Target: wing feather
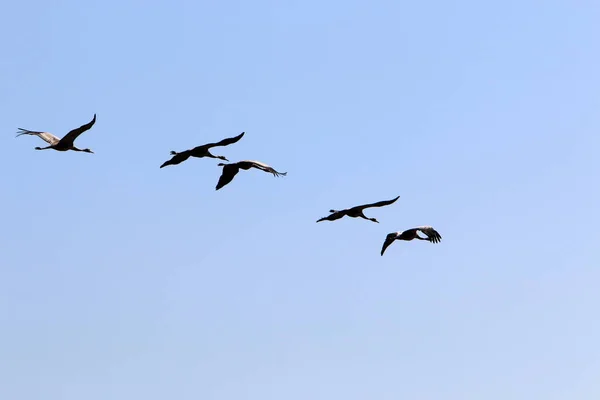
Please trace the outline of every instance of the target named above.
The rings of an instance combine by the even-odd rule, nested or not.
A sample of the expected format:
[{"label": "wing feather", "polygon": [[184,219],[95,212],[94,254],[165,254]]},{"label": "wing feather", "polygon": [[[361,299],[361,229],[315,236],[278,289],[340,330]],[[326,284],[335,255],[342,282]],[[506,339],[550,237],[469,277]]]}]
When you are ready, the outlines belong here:
[{"label": "wing feather", "polygon": [[336,212],[332,212],[329,216],[321,218],[315,222],[319,222],[327,220],[328,221],[334,221],[340,219],[346,215],[344,211],[334,211]]},{"label": "wing feather", "polygon": [[264,163],[257,161],[249,160],[245,160],[238,163],[239,164],[241,168],[248,169],[253,167],[261,170],[267,172],[272,173],[275,177],[282,176],[286,176],[288,172],[279,172],[270,166]]},{"label": "wing feather", "polygon": [[76,138],[84,132],[88,130],[95,124],[96,120],[96,114],[94,114],[93,118],[90,122],[72,130],[64,136],[61,140],[64,143],[68,143],[73,144]]},{"label": "wing feather", "polygon": [[433,227],[429,226],[422,226],[420,227],[414,228],[420,231],[425,234],[430,242],[434,243],[438,243],[440,242],[442,238],[441,236]]},{"label": "wing feather", "polygon": [[17,137],[25,134],[30,135],[38,136],[40,138],[51,145],[54,145],[60,141],[60,139],[54,135],[48,132],[36,131],[32,131],[21,128],[18,128],[18,134],[15,136]]},{"label": "wing feather", "polygon": [[161,168],[165,167],[169,165],[176,165],[181,163],[187,160],[190,156],[191,152],[189,150],[183,152],[177,153],[169,160],[165,161],[160,167]]},{"label": "wing feather", "polygon": [[381,250],[381,255],[382,257],[384,253],[388,246],[389,246],[395,241],[397,237],[397,233],[395,231],[394,233],[390,233],[387,235]]},{"label": "wing feather", "polygon": [[222,173],[218,181],[216,188],[217,191],[232,181],[239,171],[239,168],[234,164],[228,164],[224,166],[223,167]]},{"label": "wing feather", "polygon": [[380,207],[390,205],[397,201],[400,197],[401,196],[397,196],[396,198],[390,200],[386,200],[368,204],[357,206],[352,208],[358,209],[356,208],[362,209],[374,207]]},{"label": "wing feather", "polygon": [[219,146],[226,146],[237,142],[244,136],[245,132],[242,132],[242,133],[234,137],[224,139],[220,141],[219,142],[206,144],[199,147],[204,147],[209,148]]}]

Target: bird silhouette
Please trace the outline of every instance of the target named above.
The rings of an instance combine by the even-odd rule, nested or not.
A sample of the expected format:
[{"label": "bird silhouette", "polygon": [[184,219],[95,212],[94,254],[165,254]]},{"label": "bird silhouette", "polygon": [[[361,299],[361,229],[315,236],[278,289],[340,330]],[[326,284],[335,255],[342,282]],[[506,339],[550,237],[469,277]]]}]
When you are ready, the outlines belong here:
[{"label": "bird silhouette", "polygon": [[[381,257],[389,245],[390,246],[394,241],[399,240],[410,241],[414,239],[425,240],[434,243],[439,243],[442,238],[436,230],[430,226],[422,226],[414,228],[408,230],[390,233],[387,235],[381,250]],[[423,233],[427,236],[426,238],[420,237],[418,234],[419,231]]]},{"label": "bird silhouette", "polygon": [[90,122],[70,131],[61,139],[48,132],[27,130],[22,128],[18,128],[18,133],[16,137],[23,135],[30,135],[37,136],[51,145],[42,148],[40,147],[34,147],[37,150],[53,149],[59,151],[66,151],[71,150],[81,152],[93,153],[93,151],[87,148],[85,149],[78,149],[74,144],[75,139],[84,132],[90,129],[95,124],[96,118],[96,114],[94,114],[93,118]]},{"label": "bird silhouette", "polygon": [[227,164],[223,163],[219,163],[218,166],[222,166],[223,170],[218,182],[216,186],[216,190],[220,189],[226,185],[231,182],[241,169],[246,170],[253,168],[259,169],[266,172],[272,173],[276,177],[283,176],[287,175],[287,172],[279,172],[274,169],[268,165],[258,161],[245,160],[234,163]]},{"label": "bird silhouette", "polygon": [[226,146],[237,142],[244,136],[245,132],[243,132],[237,136],[231,138],[227,138],[215,143],[210,143],[195,147],[191,149],[180,152],[171,151],[170,154],[174,156],[169,160],[163,163],[160,168],[170,165],[176,165],[181,163],[191,157],[201,158],[204,157],[215,158],[227,161],[229,161],[226,157],[213,155],[210,151],[211,147]]},{"label": "bird silhouette", "polygon": [[334,221],[342,218],[345,216],[355,218],[359,217],[368,220],[379,223],[375,218],[369,218],[364,215],[363,210],[367,208],[374,207],[379,207],[386,206],[392,204],[399,199],[399,196],[391,200],[387,200],[374,203],[356,206],[348,209],[340,210],[330,210],[331,215],[322,218],[316,221],[317,223],[325,220],[330,221]]}]

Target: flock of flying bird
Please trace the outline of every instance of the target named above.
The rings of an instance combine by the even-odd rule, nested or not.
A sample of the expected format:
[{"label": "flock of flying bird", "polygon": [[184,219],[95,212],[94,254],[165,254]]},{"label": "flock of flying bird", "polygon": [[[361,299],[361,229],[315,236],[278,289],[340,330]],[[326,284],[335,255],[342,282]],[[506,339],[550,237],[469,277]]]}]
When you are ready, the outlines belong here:
[{"label": "flock of flying bird", "polygon": [[[66,151],[71,150],[81,152],[94,153],[89,148],[79,149],[74,145],[74,141],[84,132],[90,129],[96,123],[96,113],[90,122],[70,131],[61,139],[48,132],[34,131],[18,128],[17,137],[23,135],[36,135],[50,145],[45,147],[34,147],[37,150],[53,149],[59,151]],[[225,146],[236,143],[244,136],[245,132],[241,132],[237,137],[227,138],[215,143],[209,143],[180,152],[171,151],[172,158],[163,163],[160,168],[181,163],[192,157],[201,158],[206,157],[229,161],[225,156],[213,155],[209,150],[214,147]],[[232,163],[221,163],[217,165],[223,167],[221,175],[216,186],[217,191],[231,182],[241,169],[246,170],[254,168],[270,173],[277,177],[287,175],[287,172],[279,172],[267,164],[258,161],[245,160]],[[381,252],[382,256],[389,245],[398,240],[410,241],[415,239],[428,241],[432,243],[437,243],[441,241],[441,236],[432,226],[421,226],[406,230],[387,234]],[[340,210],[330,210],[331,214],[316,221],[317,223],[323,221],[334,221],[347,216],[353,218],[361,218],[378,223],[377,219],[365,217],[363,210],[367,208],[387,206],[392,204],[398,200],[399,196],[391,200],[387,200]],[[423,233],[426,237],[419,236],[419,232]]]}]

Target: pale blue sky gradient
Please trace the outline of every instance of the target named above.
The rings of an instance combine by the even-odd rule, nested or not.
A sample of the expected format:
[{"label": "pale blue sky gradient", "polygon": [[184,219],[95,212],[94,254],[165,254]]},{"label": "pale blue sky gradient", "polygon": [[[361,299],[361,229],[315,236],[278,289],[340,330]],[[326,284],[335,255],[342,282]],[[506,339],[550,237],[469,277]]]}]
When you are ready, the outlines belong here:
[{"label": "pale blue sky gradient", "polygon": [[[0,85],[1,250],[0,255],[0,398],[8,400],[194,400],[402,400],[595,400],[600,398],[600,232],[600,159],[600,4],[596,1],[287,1],[156,2],[142,1],[39,1],[7,2],[3,7]],[[174,167],[159,169],[170,153],[242,133],[247,133],[238,143],[215,151],[233,161],[256,158],[289,175],[278,179],[259,171],[242,171],[228,187],[214,191],[221,170],[214,159],[193,159]],[[14,137],[18,127],[52,132],[58,136],[90,120],[97,113],[97,124],[75,142],[96,154],[32,150],[44,142],[34,137]],[[382,223],[351,219],[315,224],[327,211],[399,196],[395,205],[367,212]],[[386,233],[426,224],[436,227],[443,237],[442,243],[398,242],[379,255]]]}]

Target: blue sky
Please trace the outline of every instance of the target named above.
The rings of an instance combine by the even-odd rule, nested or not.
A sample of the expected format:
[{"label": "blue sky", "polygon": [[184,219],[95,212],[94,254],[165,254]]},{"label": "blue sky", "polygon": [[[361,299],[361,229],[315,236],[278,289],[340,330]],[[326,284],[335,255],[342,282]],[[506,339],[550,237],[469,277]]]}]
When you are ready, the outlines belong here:
[{"label": "blue sky", "polygon": [[[596,399],[600,396],[599,243],[600,53],[600,4],[590,1],[397,2],[389,1],[118,2],[112,1],[10,2],[3,7],[0,95],[1,242],[0,263],[0,397],[13,400],[188,399],[220,400],[497,399]],[[214,151],[232,160],[258,159],[289,175],[278,179],[259,171],[242,171],[228,187],[214,191],[221,170],[214,159],[193,159],[174,167],[159,169],[170,153],[245,132],[239,143]],[[14,137],[18,127],[49,131],[59,136],[98,114],[96,125],[75,142],[96,154],[32,150],[44,142],[34,137]],[[328,211],[399,196],[395,205],[367,212],[382,223],[351,219],[315,224]],[[443,236],[442,243],[396,242],[381,257],[379,253],[386,233],[432,224]]]}]

